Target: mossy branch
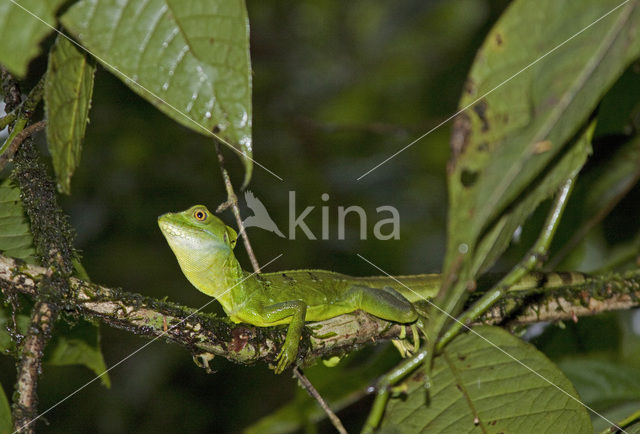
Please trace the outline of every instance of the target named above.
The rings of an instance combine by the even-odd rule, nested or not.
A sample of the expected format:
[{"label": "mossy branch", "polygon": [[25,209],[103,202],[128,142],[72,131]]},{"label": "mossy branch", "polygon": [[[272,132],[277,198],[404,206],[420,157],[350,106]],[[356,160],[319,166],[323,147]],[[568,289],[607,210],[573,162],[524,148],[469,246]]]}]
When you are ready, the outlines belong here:
[{"label": "mossy branch", "polygon": [[[248,364],[260,361],[273,362],[286,333],[283,327],[263,328],[231,323],[227,318],[219,318],[190,308],[124,291],[86,282],[76,278],[69,278],[70,297],[62,308],[69,313],[100,321],[114,327],[152,338],[161,337],[185,347],[194,355],[217,355],[238,363]],[[555,288],[537,296],[516,294],[485,315],[482,321],[494,324],[522,324],[540,321],[571,320],[605,311],[627,309],[640,306],[640,269],[629,272],[592,277],[582,283]],[[322,357],[349,352],[361,346],[398,337],[402,327],[360,312],[320,322],[307,324],[298,360],[307,366]],[[36,295],[39,282],[48,274],[46,268],[21,263],[9,257],[0,256],[0,285],[7,290]],[[528,300],[527,306],[514,312],[513,306]]]}]

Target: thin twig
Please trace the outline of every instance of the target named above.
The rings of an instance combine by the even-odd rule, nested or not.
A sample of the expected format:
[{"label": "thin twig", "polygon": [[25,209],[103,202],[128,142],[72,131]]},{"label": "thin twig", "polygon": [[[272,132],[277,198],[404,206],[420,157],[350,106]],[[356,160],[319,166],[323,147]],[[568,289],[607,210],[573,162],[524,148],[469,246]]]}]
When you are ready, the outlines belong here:
[{"label": "thin twig", "polygon": [[294,376],[298,379],[300,384],[309,394],[313,398],[317,401],[331,422],[339,433],[344,434],[348,434],[342,423],[323,398],[308,379],[296,365],[293,369]]},{"label": "thin twig", "polygon": [[0,119],[0,130],[2,130],[15,121],[17,117],[17,110],[14,109],[14,110],[8,113]]},{"label": "thin twig", "polygon": [[[10,133],[6,140],[0,147],[0,155],[6,154],[8,149],[12,144],[19,133],[26,127],[43,96],[44,90],[45,76],[43,76],[33,88],[32,88],[27,97],[15,110],[17,110],[17,114],[15,120],[10,129]],[[7,82],[12,81],[7,78]]]},{"label": "thin twig", "polygon": [[[224,159],[218,142],[216,142],[216,150],[220,167],[227,192],[228,198],[224,203],[220,205],[216,211],[220,212],[229,207],[231,207],[234,214],[235,218],[252,266],[255,273],[260,273],[260,267],[252,248],[247,234],[241,219],[238,204],[237,197],[234,191],[233,186],[228,173],[224,166]],[[346,432],[342,423],[335,413],[331,410],[326,402],[315,388],[310,381],[296,365],[293,369],[294,376],[298,379],[299,383],[319,405],[323,410],[338,432],[342,434]]]},{"label": "thin twig", "polygon": [[626,183],[622,189],[610,200],[600,208],[598,212],[587,221],[576,231],[573,234],[569,241],[565,243],[555,256],[545,264],[545,269],[550,270],[555,269],[560,262],[575,248],[577,244],[581,242],[591,229],[606,218],[617,205],[640,180],[640,170],[637,170],[632,177],[628,178]]},{"label": "thin twig", "polygon": [[253,250],[241,218],[236,195],[228,173],[224,165],[224,158],[218,142],[216,140],[215,146],[219,164],[227,193],[227,200],[219,206],[216,212],[221,212],[230,207],[235,217],[239,233],[243,240],[244,245],[250,260],[254,272],[260,273],[260,267]]},{"label": "thin twig", "polygon": [[0,171],[12,160],[15,154],[24,140],[31,136],[37,132],[41,131],[46,125],[46,120],[41,120],[27,127],[14,136],[13,141],[9,145],[5,152],[0,155]]},{"label": "thin twig", "polygon": [[435,346],[438,352],[461,331],[479,317],[504,296],[506,292],[525,276],[540,266],[546,257],[549,247],[554,236],[574,185],[576,176],[574,175],[565,181],[557,193],[542,230],[538,238],[525,257],[493,288],[479,299],[471,308],[467,310],[450,326]]}]

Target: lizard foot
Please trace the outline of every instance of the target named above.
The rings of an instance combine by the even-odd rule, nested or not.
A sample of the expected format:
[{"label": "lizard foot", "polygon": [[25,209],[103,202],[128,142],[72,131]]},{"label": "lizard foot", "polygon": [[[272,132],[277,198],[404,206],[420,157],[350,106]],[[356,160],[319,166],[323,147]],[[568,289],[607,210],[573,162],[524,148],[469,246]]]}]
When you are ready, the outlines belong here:
[{"label": "lizard foot", "polygon": [[398,339],[394,339],[391,341],[392,343],[400,353],[401,357],[406,358],[416,354],[420,347],[420,343],[417,326],[414,324],[411,325],[412,335],[412,341],[411,343],[407,337],[406,330],[406,326],[402,326],[402,330],[400,335]]},{"label": "lizard foot", "polygon": [[297,351],[294,350],[292,355],[290,349],[288,349],[286,343],[285,344],[276,358],[277,364],[274,371],[278,374],[282,373],[292,363],[296,356]]}]

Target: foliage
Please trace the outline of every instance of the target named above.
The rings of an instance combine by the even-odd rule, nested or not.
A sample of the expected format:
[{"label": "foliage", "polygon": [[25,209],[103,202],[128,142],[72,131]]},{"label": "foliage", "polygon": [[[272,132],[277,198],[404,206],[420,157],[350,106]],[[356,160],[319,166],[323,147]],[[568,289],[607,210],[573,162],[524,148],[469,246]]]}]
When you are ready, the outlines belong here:
[{"label": "foliage", "polygon": [[432,385],[428,397],[432,403],[428,405],[422,377],[408,380],[406,397],[394,401],[389,405],[382,432],[521,432],[528,430],[539,432],[588,432],[591,425],[586,409],[578,400],[572,385],[553,363],[533,347],[499,328],[482,326],[474,328],[475,333],[466,334],[454,340],[435,361],[432,378]]},{"label": "foliage", "polygon": [[[339,204],[396,204],[403,216],[401,241],[283,241],[249,229],[258,256],[265,262],[281,251],[288,252],[279,268],[328,268],[352,274],[372,274],[355,254],[373,258],[384,269],[404,273],[444,270],[450,285],[439,300],[449,314],[457,315],[468,294],[469,283],[488,270],[508,270],[518,263],[539,233],[551,198],[568,177],[581,173],[549,256],[554,264],[584,270],[637,268],[640,234],[637,224],[640,110],[637,60],[640,55],[640,0],[513,1],[504,11],[506,1],[308,2],[301,3],[188,0],[83,0],[71,1],[0,1],[0,62],[27,87],[46,71],[44,99],[47,144],[60,193],[75,193],[65,200],[84,250],[83,262],[94,278],[196,305],[208,302],[187,287],[155,229],[156,215],[213,197],[221,203],[225,188],[211,180],[215,165],[211,137],[227,143],[242,159],[230,163],[232,179],[244,170],[243,187],[251,180],[254,156],[270,172],[284,175],[286,187],[265,171],[257,171],[253,187],[278,223],[289,217],[288,192],[295,189],[300,207],[317,206],[308,226],[318,228],[322,192]],[[630,318],[611,329],[606,346],[591,348],[609,320],[602,317],[578,323],[576,336],[552,325],[531,345],[499,328],[473,328],[497,348],[468,332],[454,339],[434,361],[430,395],[425,394],[423,372],[411,376],[389,403],[382,426],[383,432],[546,431],[582,432],[607,428],[596,415],[590,419],[578,399],[612,420],[621,420],[638,410],[637,369],[628,361],[640,356],[640,341]],[[293,382],[256,369],[216,366],[218,374],[204,379],[181,352],[155,346],[124,364],[112,390],[88,390],[85,401],[51,415],[53,431],[74,425],[79,432],[100,424],[102,431],[156,431],[176,427],[190,431],[237,430],[261,418],[248,432],[289,432],[318,422],[323,414],[299,389],[292,401]],[[350,431],[361,427],[367,405],[346,409],[361,398],[367,385],[398,361],[386,348],[366,362],[357,354],[334,370],[315,366],[310,376],[325,397],[345,414]],[[60,322],[45,356],[47,374],[52,366],[79,364],[100,375],[106,369],[97,328],[88,322]],[[0,186],[0,252],[34,263],[35,259],[18,191],[5,180]],[[0,310],[0,349],[16,356],[15,335],[28,327],[30,303],[21,299],[15,331],[8,301]],[[54,368],[60,376],[43,376],[43,402],[56,402],[84,383],[74,378],[74,371]],[[137,340],[107,330],[106,351],[123,357],[140,347]],[[11,426],[8,403],[0,387],[0,432]],[[420,136],[421,140],[372,172],[367,171]],[[552,386],[498,349],[506,351],[558,386]],[[459,109],[453,122],[422,136]],[[452,156],[445,166],[449,132]],[[5,391],[13,377],[0,376]],[[100,416],[90,404],[101,402]],[[346,234],[359,232],[353,223]]]}]

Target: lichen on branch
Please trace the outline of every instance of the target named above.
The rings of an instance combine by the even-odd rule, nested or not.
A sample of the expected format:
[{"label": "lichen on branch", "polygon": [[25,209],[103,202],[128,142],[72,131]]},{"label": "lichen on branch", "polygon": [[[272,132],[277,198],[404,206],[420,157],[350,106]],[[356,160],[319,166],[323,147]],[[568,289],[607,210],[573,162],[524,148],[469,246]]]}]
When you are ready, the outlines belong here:
[{"label": "lichen on branch", "polygon": [[[226,318],[219,318],[195,309],[88,282],[72,277],[69,280],[71,292],[75,297],[67,302],[67,313],[101,321],[107,325],[151,338],[162,338],[185,347],[194,355],[211,354],[239,363],[273,362],[286,335],[283,327],[262,328],[243,324],[234,324]],[[629,309],[640,305],[640,269],[625,273],[592,277],[581,283],[555,289],[540,295],[525,307],[514,312],[513,308],[525,299],[531,300],[531,294],[515,294],[483,317],[482,322],[497,324],[505,322],[522,324],[543,321],[566,320],[610,310]],[[319,358],[352,351],[362,346],[399,337],[402,330],[399,326],[359,311],[320,322],[307,323],[298,361],[305,365],[313,363]],[[0,255],[0,285],[6,290],[35,295],[39,281],[46,275],[48,269],[23,263]]]}]

